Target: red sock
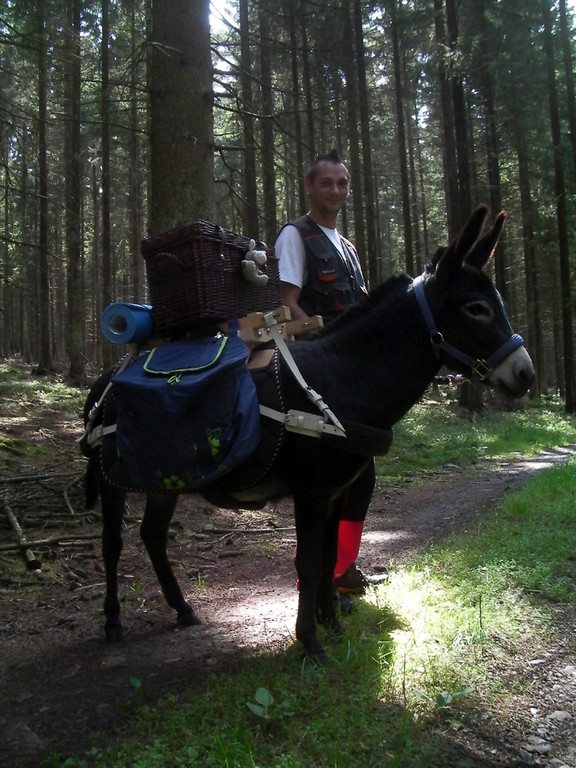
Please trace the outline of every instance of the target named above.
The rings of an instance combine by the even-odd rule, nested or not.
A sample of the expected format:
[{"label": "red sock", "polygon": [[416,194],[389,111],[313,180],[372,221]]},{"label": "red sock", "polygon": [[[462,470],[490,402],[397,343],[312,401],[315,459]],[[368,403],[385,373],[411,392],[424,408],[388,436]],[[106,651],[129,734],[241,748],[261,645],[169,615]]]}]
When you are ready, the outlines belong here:
[{"label": "red sock", "polygon": [[337,562],[334,573],[335,578],[341,576],[356,560],[358,556],[364,524],[364,521],[353,521],[341,520],[339,524],[338,539],[338,553]]}]

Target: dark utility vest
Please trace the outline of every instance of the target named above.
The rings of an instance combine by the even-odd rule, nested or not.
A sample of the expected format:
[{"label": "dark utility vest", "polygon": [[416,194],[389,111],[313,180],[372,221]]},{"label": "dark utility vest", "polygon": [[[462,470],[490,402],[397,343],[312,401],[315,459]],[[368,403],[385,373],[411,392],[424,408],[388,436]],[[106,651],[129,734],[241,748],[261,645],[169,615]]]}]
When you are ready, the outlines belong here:
[{"label": "dark utility vest", "polygon": [[364,281],[354,246],[340,235],[344,258],[319,226],[307,215],[289,223],[297,228],[303,240],[307,262],[308,279],[301,292],[299,304],[308,315],[320,314],[328,322],[357,303],[366,292]]}]

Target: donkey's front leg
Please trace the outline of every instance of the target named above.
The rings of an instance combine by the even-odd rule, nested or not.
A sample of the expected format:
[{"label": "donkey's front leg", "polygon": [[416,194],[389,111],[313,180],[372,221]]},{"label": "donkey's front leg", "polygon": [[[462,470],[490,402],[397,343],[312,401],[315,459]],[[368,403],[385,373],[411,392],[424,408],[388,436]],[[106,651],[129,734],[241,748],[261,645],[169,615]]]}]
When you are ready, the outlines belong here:
[{"label": "donkey's front leg", "polygon": [[141,537],[145,545],[165,597],[168,604],[177,611],[178,623],[184,626],[192,626],[200,623],[192,608],[185,600],[168,558],[167,553],[168,530],[179,494],[157,493],[148,493],[145,511],[140,530]]},{"label": "donkey's front leg", "polygon": [[[322,580],[323,572],[324,540],[326,524],[329,517],[330,505],[329,499],[307,489],[294,493],[294,506],[297,537],[296,566],[299,582],[299,597],[296,627],[296,637],[304,647],[306,654],[312,658],[322,661],[326,656],[324,649],[317,637],[316,621],[318,588]],[[330,610],[327,605],[322,605],[328,614]]]}]

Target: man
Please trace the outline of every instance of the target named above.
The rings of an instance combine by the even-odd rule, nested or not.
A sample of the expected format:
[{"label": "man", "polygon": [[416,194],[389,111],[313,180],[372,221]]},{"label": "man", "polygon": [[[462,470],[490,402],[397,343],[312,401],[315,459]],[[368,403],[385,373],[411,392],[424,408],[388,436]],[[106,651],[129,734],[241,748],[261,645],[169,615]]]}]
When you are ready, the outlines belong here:
[{"label": "man", "polygon": [[[357,253],[353,245],[339,234],[336,227],[337,217],[350,192],[350,176],[337,151],[317,157],[309,167],[304,180],[305,188],[310,200],[310,210],[306,215],[284,226],[275,242],[275,251],[279,261],[279,265],[283,304],[289,307],[293,319],[302,319],[315,314],[322,315],[325,325],[358,302],[367,292]],[[334,585],[342,593],[363,593],[369,581],[356,564],[365,519],[375,484],[374,466],[372,462],[369,467],[349,489],[339,527],[337,563],[334,574]]]}]

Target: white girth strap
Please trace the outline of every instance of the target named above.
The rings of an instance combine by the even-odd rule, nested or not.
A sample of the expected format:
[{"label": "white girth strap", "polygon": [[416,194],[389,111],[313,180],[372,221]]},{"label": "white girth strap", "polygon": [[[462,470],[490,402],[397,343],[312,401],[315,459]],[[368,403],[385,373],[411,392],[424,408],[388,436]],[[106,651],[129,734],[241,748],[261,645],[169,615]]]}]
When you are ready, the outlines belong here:
[{"label": "white girth strap", "polygon": [[346,433],[343,426],[318,393],[308,386],[298,368],[281,332],[273,312],[264,315],[266,330],[270,333],[286,363],[311,402],[317,407],[322,415],[321,419],[313,414],[292,410],[285,413],[260,405],[260,414],[284,423],[286,430],[297,432],[310,436],[319,437],[324,434],[346,437]]}]

